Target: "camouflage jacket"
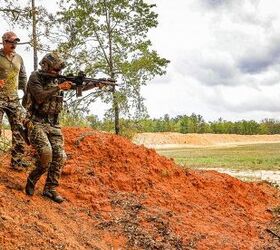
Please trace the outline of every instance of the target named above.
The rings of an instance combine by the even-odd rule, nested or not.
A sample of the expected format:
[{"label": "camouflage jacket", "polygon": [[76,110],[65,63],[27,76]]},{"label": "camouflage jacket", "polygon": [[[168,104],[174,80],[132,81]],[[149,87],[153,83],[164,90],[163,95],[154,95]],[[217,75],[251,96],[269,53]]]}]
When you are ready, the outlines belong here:
[{"label": "camouflage jacket", "polygon": [[20,89],[25,90],[27,78],[25,69],[22,57],[16,53],[14,55],[12,60],[11,61],[7,59],[7,58],[4,54],[3,49],[0,49],[0,78],[1,80],[5,80],[5,83],[2,89],[0,89],[0,98],[3,97],[7,97],[11,98],[14,97],[18,97],[18,95],[17,90]]},{"label": "camouflage jacket", "polygon": [[42,121],[40,120],[48,121],[44,118],[51,118],[58,115],[62,109],[63,100],[62,91],[59,90],[58,84],[55,80],[44,76],[40,72],[42,71],[34,71],[30,76],[27,85],[26,92],[23,99],[23,105],[28,113],[28,117],[36,121]]}]

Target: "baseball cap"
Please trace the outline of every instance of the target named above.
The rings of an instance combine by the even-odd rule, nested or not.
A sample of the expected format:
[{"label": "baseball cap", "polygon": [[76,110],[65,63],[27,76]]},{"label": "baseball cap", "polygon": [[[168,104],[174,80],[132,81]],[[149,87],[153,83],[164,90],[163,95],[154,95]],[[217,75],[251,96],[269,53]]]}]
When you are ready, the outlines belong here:
[{"label": "baseball cap", "polygon": [[2,37],[2,38],[4,41],[7,40],[12,42],[16,41],[19,42],[20,40],[14,32],[8,31],[10,32],[5,32]]}]

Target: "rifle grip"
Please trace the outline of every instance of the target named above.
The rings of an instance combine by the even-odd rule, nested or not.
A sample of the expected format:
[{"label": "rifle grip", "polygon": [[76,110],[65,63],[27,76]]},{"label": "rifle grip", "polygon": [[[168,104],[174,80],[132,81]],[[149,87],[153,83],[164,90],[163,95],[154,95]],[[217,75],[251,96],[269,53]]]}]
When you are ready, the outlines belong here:
[{"label": "rifle grip", "polygon": [[82,86],[77,86],[76,91],[76,97],[81,97],[82,95]]}]

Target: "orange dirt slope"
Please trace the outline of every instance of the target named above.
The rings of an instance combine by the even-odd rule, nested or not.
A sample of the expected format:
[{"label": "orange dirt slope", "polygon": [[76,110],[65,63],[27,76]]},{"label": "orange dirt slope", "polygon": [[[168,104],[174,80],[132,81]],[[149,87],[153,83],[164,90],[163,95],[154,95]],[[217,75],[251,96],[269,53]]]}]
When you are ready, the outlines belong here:
[{"label": "orange dirt slope", "polygon": [[[45,199],[41,196],[45,177],[38,183],[34,197],[30,198],[23,193],[27,173],[18,173],[9,169],[9,155],[1,155],[0,180],[0,249],[98,249],[239,249],[280,249],[279,239],[273,238],[273,234],[266,229],[273,229],[271,209],[280,206],[279,190],[264,183],[245,183],[227,175],[211,171],[203,171],[183,170],[171,160],[157,154],[154,150],[139,146],[122,137],[89,129],[73,128],[64,128],[65,148],[69,159],[63,170],[59,191],[67,200],[59,205]],[[28,151],[30,155],[32,159],[32,151]]]}]

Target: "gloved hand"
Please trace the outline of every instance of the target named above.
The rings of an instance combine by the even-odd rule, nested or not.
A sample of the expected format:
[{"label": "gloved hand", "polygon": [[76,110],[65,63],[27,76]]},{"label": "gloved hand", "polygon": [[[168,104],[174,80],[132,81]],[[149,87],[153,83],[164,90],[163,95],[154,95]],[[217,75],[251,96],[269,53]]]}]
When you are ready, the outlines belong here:
[{"label": "gloved hand", "polygon": [[65,81],[59,84],[58,85],[59,89],[64,90],[69,90],[71,88],[72,84],[72,82],[70,81]]},{"label": "gloved hand", "polygon": [[34,126],[33,125],[32,121],[29,119],[25,118],[22,122],[23,126],[28,129],[33,129]]},{"label": "gloved hand", "polygon": [[5,83],[5,80],[0,80],[0,88],[4,88],[3,87]]}]

